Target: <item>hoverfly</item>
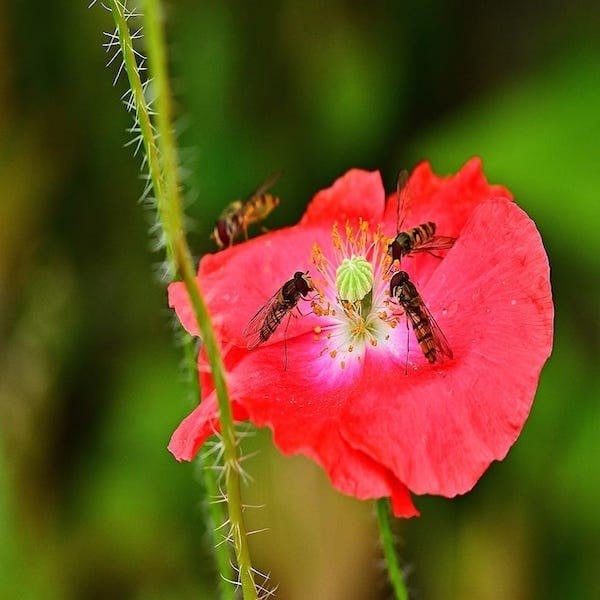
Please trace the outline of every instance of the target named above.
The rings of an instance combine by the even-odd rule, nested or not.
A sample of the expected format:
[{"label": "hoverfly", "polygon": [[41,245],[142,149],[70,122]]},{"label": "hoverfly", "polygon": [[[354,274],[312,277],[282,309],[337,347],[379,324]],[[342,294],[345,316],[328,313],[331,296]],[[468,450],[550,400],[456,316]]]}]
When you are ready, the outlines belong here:
[{"label": "hoverfly", "polygon": [[268,300],[250,320],[241,334],[247,339],[247,349],[252,350],[269,339],[286,315],[291,315],[291,311],[296,307],[301,298],[306,298],[309,292],[316,290],[308,273],[296,271],[292,279],[285,282],[281,288]]},{"label": "hoverfly", "polygon": [[390,296],[396,298],[407,317],[407,328],[410,321],[418,343],[424,355],[430,363],[441,362],[443,357],[452,358],[453,354],[444,335],[406,272],[398,271],[392,277],[390,283]]},{"label": "hoverfly", "polygon": [[407,185],[409,177],[407,170],[402,170],[399,174],[397,184],[397,199],[398,205],[396,237],[388,246],[388,253],[392,258],[392,262],[397,260],[401,263],[402,257],[418,252],[427,252],[433,254],[434,250],[448,249],[452,247],[457,238],[446,236],[436,236],[436,224],[431,220],[405,231],[399,231],[404,220],[407,206]]},{"label": "hoverfly", "polygon": [[275,183],[281,175],[281,170],[270,176],[259,188],[243,201],[237,200],[231,203],[224,209],[216,223],[211,237],[220,249],[232,246],[235,238],[242,232],[247,240],[247,230],[249,226],[263,220],[279,205],[280,201],[278,197],[266,193]]}]

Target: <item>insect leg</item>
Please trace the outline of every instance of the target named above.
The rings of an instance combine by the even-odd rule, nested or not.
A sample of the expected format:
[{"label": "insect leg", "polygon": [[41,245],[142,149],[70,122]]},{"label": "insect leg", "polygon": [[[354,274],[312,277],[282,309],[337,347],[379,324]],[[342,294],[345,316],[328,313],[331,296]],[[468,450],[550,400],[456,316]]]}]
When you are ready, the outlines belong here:
[{"label": "insect leg", "polygon": [[284,340],[284,371],[287,371],[287,331],[292,313],[291,312],[288,314],[288,318],[287,320],[283,338]]},{"label": "insect leg", "polygon": [[387,275],[391,273],[394,269],[398,271],[399,270],[401,270],[401,261],[400,259],[396,259],[391,262],[391,263],[385,273],[385,275]]},{"label": "insect leg", "polygon": [[407,331],[406,349],[405,362],[405,375],[409,374],[408,373],[408,369],[409,347],[410,333],[409,320],[408,316],[405,312],[406,327]]},{"label": "insect leg", "polygon": [[[312,314],[315,314],[313,310],[311,310],[307,313],[302,313],[302,312],[297,305],[296,308],[296,309],[299,314],[301,317],[308,316]],[[297,318],[295,314],[294,313],[290,313],[293,314]]]}]

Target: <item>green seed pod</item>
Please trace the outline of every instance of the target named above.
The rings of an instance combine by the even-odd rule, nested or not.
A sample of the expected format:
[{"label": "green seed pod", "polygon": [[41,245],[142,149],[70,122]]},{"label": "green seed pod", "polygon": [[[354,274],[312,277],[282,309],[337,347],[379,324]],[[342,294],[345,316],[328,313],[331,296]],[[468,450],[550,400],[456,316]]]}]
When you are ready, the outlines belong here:
[{"label": "green seed pod", "polygon": [[338,293],[340,299],[352,303],[362,300],[373,288],[373,272],[372,265],[363,256],[353,256],[350,258],[345,258],[336,270],[336,286]]}]

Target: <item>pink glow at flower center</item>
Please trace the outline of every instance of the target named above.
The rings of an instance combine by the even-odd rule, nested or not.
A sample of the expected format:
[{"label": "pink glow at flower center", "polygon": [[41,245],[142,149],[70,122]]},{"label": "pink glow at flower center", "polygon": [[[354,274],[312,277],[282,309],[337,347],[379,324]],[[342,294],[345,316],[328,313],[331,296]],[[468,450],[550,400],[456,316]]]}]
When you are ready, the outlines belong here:
[{"label": "pink glow at flower center", "polygon": [[389,349],[390,334],[397,322],[389,307],[389,286],[391,258],[387,253],[387,246],[390,240],[382,232],[380,227],[372,233],[368,222],[361,220],[356,230],[347,222],[343,236],[338,230],[337,223],[332,228],[333,256],[328,257],[316,243],[313,248],[312,261],[319,273],[312,278],[320,294],[311,303],[314,314],[323,317],[324,325],[315,327],[315,339],[322,344],[319,355],[334,361],[341,369],[354,368],[359,366],[368,348]]}]

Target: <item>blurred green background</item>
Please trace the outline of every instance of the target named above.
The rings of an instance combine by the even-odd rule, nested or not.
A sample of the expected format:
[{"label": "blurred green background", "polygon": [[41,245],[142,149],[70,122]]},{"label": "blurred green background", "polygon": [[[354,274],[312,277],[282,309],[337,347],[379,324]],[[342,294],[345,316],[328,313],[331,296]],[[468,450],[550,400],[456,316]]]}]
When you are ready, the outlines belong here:
[{"label": "blurred green background", "polygon": [[[438,173],[452,173],[472,155],[482,155],[489,180],[507,185],[540,227],[550,258],[557,316],[554,354],[544,370],[534,409],[517,444],[503,463],[494,464],[471,493],[458,499],[416,498],[423,517],[396,524],[414,598],[535,599],[600,597],[600,450],[598,286],[600,243],[600,8],[596,1],[415,2],[269,2],[255,3],[179,0],[166,5],[172,70],[190,198],[191,242],[197,255],[213,249],[207,237],[224,203],[251,192],[269,173],[283,167],[285,173],[275,189],[285,201],[269,220],[271,226],[295,223],[310,196],[352,166],[381,169],[390,191],[398,171],[428,157]],[[63,599],[95,598],[172,599],[215,598],[214,575],[203,522],[197,465],[177,464],[165,449],[172,430],[193,405],[158,270],[162,257],[150,249],[151,214],[137,203],[142,188],[138,161],[126,147],[130,118],[119,103],[125,80],[112,87],[117,65],[106,68],[102,32],[112,30],[110,16],[98,5],[87,11],[85,1],[59,0],[42,4],[0,1],[0,588],[0,598]],[[269,528],[252,538],[256,567],[269,572],[281,599],[381,599],[391,597],[378,554],[372,505],[337,495],[314,465],[301,457],[283,458],[272,449],[268,432],[259,432],[245,447],[262,451],[245,465],[255,481],[244,491],[248,502],[267,506],[247,513],[250,529]]]}]

